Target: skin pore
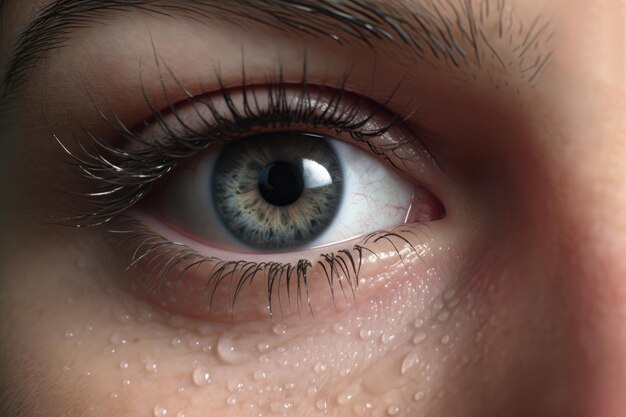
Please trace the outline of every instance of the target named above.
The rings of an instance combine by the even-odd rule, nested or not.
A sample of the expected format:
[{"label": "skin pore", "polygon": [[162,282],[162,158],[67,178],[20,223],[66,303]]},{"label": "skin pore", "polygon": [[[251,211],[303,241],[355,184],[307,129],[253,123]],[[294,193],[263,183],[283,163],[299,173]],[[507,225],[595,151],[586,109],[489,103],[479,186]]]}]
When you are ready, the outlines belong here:
[{"label": "skin pore", "polygon": [[[621,121],[626,108],[623,63],[624,4],[616,0],[586,1],[467,0],[435,1],[168,1],[96,2],[9,0],[2,3],[2,91],[0,142],[0,226],[0,415],[21,417],[94,416],[144,417],[273,416],[453,416],[618,417],[626,405],[621,387],[626,383],[626,260],[625,133]],[[365,127],[393,125],[367,142],[331,126],[319,126],[304,118],[291,126],[266,123],[261,131],[304,131],[336,138],[369,156],[412,187],[429,191],[409,204],[423,219],[371,238],[273,254],[231,248],[164,221],[155,195],[181,172],[196,173],[194,162],[216,150],[214,144],[183,158],[157,181],[147,198],[120,214],[132,216],[131,224],[101,209],[108,196],[94,195],[131,171],[132,163],[117,169],[118,160],[94,159],[102,178],[87,180],[71,155],[88,160],[87,152],[104,148],[137,153],[187,125],[201,132],[215,117],[207,100],[228,120],[228,98],[242,109],[245,97],[256,97],[257,110],[271,108],[267,86],[286,86],[288,97],[310,98],[318,115],[340,90],[342,105],[371,122]],[[279,275],[268,304],[268,267],[261,269],[234,297],[233,287],[247,270],[237,263],[214,288],[205,281],[219,262],[209,259],[194,269],[178,263],[159,276],[164,264],[150,254],[167,252],[171,245],[149,251],[164,240],[184,243],[203,258],[219,255],[221,261],[275,262],[283,266],[310,259],[306,288],[299,273]],[[367,235],[376,219],[403,208],[375,194],[363,174],[367,208],[357,227]],[[110,222],[98,227],[70,227],[57,219],[78,214]],[[112,232],[132,228],[131,239]],[[330,254],[343,254],[342,261],[328,261]],[[130,131],[144,141],[128,141]]]}]

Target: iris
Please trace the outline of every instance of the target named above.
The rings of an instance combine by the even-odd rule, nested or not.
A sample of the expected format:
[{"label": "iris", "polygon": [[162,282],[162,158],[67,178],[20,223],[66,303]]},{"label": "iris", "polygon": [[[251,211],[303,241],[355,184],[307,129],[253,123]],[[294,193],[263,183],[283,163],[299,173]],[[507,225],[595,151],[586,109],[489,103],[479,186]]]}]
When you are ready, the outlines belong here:
[{"label": "iris", "polygon": [[274,133],[253,136],[226,145],[218,155],[214,170],[211,192],[218,216],[229,233],[248,246],[265,250],[288,249],[307,244],[327,230],[335,218],[344,193],[344,175],[334,149],[325,137],[304,133]]}]

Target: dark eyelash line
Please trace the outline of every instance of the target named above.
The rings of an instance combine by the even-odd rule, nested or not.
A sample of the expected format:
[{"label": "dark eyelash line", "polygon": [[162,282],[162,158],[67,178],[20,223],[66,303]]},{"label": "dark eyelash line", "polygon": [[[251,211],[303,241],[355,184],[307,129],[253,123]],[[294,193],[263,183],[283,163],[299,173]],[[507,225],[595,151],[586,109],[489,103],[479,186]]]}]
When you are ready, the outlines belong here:
[{"label": "dark eyelash line", "polygon": [[[288,304],[291,305],[293,295],[295,295],[297,310],[300,316],[304,298],[312,316],[314,315],[309,292],[308,276],[312,268],[319,266],[327,282],[333,301],[336,301],[335,288],[338,284],[343,297],[348,301],[348,294],[355,300],[359,282],[359,278],[365,257],[370,255],[380,259],[379,255],[367,248],[367,244],[387,241],[397,254],[400,261],[404,263],[404,257],[398,243],[410,248],[411,252],[417,254],[417,250],[403,234],[416,235],[414,231],[402,228],[390,231],[379,231],[368,234],[350,249],[343,249],[333,253],[322,253],[314,263],[306,259],[299,259],[295,264],[279,262],[226,261],[216,257],[207,257],[181,243],[171,241],[150,230],[138,220],[128,216],[122,216],[114,221],[115,227],[108,231],[114,234],[126,236],[115,244],[132,248],[133,252],[130,263],[126,269],[136,271],[142,263],[150,268],[147,280],[144,284],[148,290],[158,290],[166,281],[171,272],[181,267],[173,284],[183,281],[186,274],[193,270],[197,271],[205,264],[213,265],[205,278],[204,290],[207,295],[207,307],[211,309],[217,292],[224,281],[240,275],[230,296],[230,309],[234,311],[237,298],[246,285],[251,285],[257,276],[266,276],[267,286],[267,303],[271,317],[274,313],[274,294],[278,295],[279,310],[282,311],[281,284],[285,283]],[[295,294],[291,291],[295,284]]]},{"label": "dark eyelash line", "polygon": [[[257,94],[259,86],[249,84],[242,64],[240,89],[243,97],[242,109],[237,107],[220,74],[216,72],[219,88],[216,94],[226,105],[226,115],[220,113],[212,101],[193,96],[174,75],[165,62],[165,67],[190,104],[205,106],[213,120],[207,120],[193,107],[205,128],[200,132],[187,125],[170,99],[162,74],[159,59],[155,51],[155,58],[161,81],[161,89],[167,104],[166,108],[182,128],[182,132],[171,127],[162,111],[158,110],[149,99],[140,75],[143,98],[164,137],[149,143],[125,125],[113,110],[113,119],[105,115],[90,96],[97,112],[122,140],[139,148],[128,150],[108,143],[83,129],[84,136],[92,143],[89,147],[75,138],[78,153],[72,151],[55,135],[56,140],[85,179],[92,184],[87,192],[67,191],[79,198],[85,207],[76,214],[55,219],[56,223],[78,227],[110,225],[109,232],[126,235],[125,242],[135,245],[128,270],[143,264],[150,268],[149,287],[158,288],[175,268],[183,267],[176,280],[205,264],[214,263],[205,285],[209,293],[209,308],[221,283],[237,274],[241,276],[231,296],[232,309],[241,291],[259,275],[265,275],[267,282],[267,300],[271,315],[273,310],[275,288],[285,282],[288,300],[291,304],[293,282],[299,313],[304,297],[312,314],[308,278],[311,268],[320,265],[334,300],[336,284],[347,299],[347,289],[355,298],[365,254],[378,256],[366,246],[371,242],[388,241],[403,263],[399,243],[417,253],[415,247],[396,231],[380,231],[366,236],[351,248],[320,255],[316,261],[301,259],[297,263],[226,261],[213,257],[207,257],[182,244],[170,241],[124,214],[148,194],[153,184],[171,172],[181,161],[213,146],[243,137],[259,128],[287,128],[299,124],[317,128],[334,129],[338,134],[346,133],[354,140],[366,144],[373,153],[395,164],[387,155],[404,144],[386,146],[373,143],[370,139],[384,134],[400,119],[392,118],[387,125],[374,130],[366,129],[368,124],[396,94],[400,87],[401,81],[383,105],[363,116],[362,108],[367,99],[361,98],[346,103],[347,98],[354,98],[346,89],[349,70],[336,88],[308,84],[306,57],[303,62],[302,79],[298,85],[286,83],[280,66],[277,79],[269,80],[262,88],[270,103],[265,110],[261,108]],[[297,88],[296,107],[287,94]],[[320,99],[330,91],[330,98],[323,103]],[[278,289],[278,305],[283,307]],[[320,95],[312,96],[312,90],[318,90]]]}]

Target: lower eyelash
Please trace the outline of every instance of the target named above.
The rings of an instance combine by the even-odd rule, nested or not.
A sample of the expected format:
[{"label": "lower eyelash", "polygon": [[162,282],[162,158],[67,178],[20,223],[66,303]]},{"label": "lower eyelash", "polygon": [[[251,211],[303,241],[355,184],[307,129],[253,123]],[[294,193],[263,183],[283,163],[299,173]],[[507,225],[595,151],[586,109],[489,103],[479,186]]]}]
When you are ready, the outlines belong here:
[{"label": "lower eyelash", "polygon": [[[290,306],[294,297],[297,309],[301,316],[301,308],[305,305],[313,316],[313,310],[309,293],[309,272],[316,266],[323,272],[334,302],[336,295],[335,289],[338,285],[342,295],[347,301],[349,297],[356,298],[362,266],[367,257],[381,258],[366,245],[385,241],[389,243],[397,255],[400,262],[404,262],[403,249],[408,247],[411,252],[417,253],[416,249],[401,233],[414,233],[406,228],[393,231],[379,231],[362,237],[359,244],[355,244],[349,249],[342,249],[335,252],[320,254],[315,261],[300,259],[295,263],[267,262],[254,262],[242,260],[228,261],[213,257],[207,257],[180,243],[173,242],[151,230],[137,219],[129,216],[122,216],[114,221],[114,227],[109,229],[112,234],[124,236],[115,242],[131,251],[132,255],[126,270],[136,271],[140,266],[150,272],[136,275],[144,280],[143,285],[150,290],[157,290],[164,285],[172,272],[179,268],[174,283],[184,281],[187,275],[198,271],[202,265],[213,265],[205,278],[204,286],[207,297],[207,307],[211,310],[217,289],[226,281],[231,288],[230,301],[231,311],[234,311],[236,301],[244,287],[256,279],[262,278],[266,281],[267,297],[267,305],[270,315],[274,314],[274,294],[278,291],[278,303],[281,307],[280,290],[282,283],[286,284],[287,302]],[[237,276],[236,282],[231,281]]]}]

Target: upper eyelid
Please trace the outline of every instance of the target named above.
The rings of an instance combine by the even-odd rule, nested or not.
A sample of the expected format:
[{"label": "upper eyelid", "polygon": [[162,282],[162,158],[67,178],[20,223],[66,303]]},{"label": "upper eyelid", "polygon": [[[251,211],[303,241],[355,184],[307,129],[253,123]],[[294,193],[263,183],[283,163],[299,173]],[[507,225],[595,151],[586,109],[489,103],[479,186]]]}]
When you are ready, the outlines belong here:
[{"label": "upper eyelid", "polygon": [[[61,0],[44,9],[22,33],[7,60],[8,64],[3,70],[0,92],[3,108],[7,106],[28,80],[28,75],[51,49],[61,47],[77,30],[103,21],[124,11],[135,9],[169,15],[190,15],[198,19],[210,18],[267,25],[274,29],[299,32],[303,34],[321,34],[340,41],[355,40],[375,48],[377,41],[394,42],[414,59],[425,60],[450,69],[459,68],[482,70],[485,58],[491,60],[505,73],[512,67],[516,75],[528,82],[534,80],[552,58],[550,47],[529,48],[548,43],[552,33],[550,20],[539,15],[534,21],[524,22],[510,8],[505,12],[505,2],[481,2],[481,7],[474,9],[465,2],[447,2],[445,7],[435,3],[417,4],[414,10],[407,5],[382,4],[375,6],[350,3],[346,6],[312,1],[294,4],[290,2],[262,0],[251,2],[232,1],[237,7],[228,7],[209,0],[189,1],[189,5],[159,0],[133,0],[122,5],[116,0],[91,0],[78,3],[68,0]],[[503,56],[493,44],[504,40],[510,53]],[[496,31],[487,29],[492,22],[498,26]]]}]

